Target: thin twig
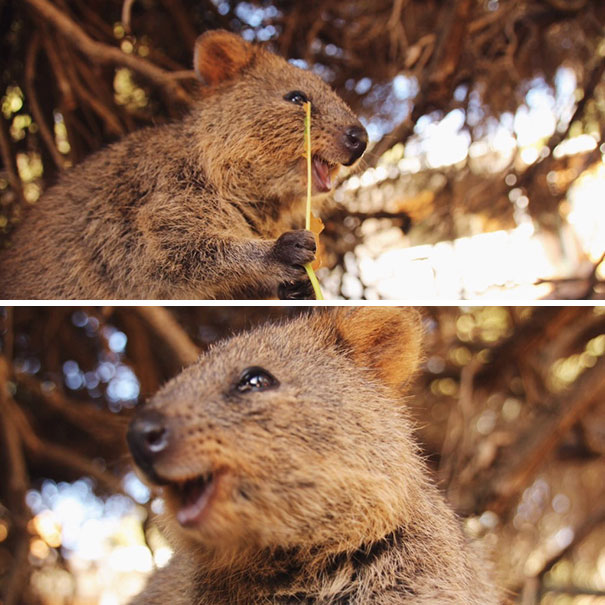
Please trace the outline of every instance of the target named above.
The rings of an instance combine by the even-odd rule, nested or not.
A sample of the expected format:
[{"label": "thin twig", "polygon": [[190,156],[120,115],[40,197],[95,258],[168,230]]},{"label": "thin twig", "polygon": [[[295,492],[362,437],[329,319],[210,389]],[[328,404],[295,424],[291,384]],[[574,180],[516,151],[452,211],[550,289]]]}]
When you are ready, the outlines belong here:
[{"label": "thin twig", "polygon": [[197,80],[196,74],[194,70],[179,70],[171,72],[167,72],[167,76],[175,80]]},{"label": "thin twig", "polygon": [[49,29],[44,22],[43,28],[44,34],[43,44],[46,51],[46,55],[51,65],[60,92],[62,97],[62,107],[64,110],[71,111],[77,107],[76,97],[66,72],[64,63],[59,56],[56,46],[56,41],[53,36],[49,33]]},{"label": "thin twig", "polygon": [[584,94],[582,98],[578,103],[572,115],[565,128],[560,131],[556,130],[546,143],[545,146],[550,152],[541,159],[533,164],[520,175],[517,180],[517,187],[528,187],[530,183],[534,183],[538,171],[546,171],[545,166],[547,167],[552,163],[554,158],[553,151],[560,143],[568,137],[573,123],[582,118],[586,109],[588,103],[594,96],[596,88],[600,82],[605,71],[605,57],[595,59],[584,84]]},{"label": "thin twig", "polygon": [[190,14],[180,0],[162,0],[162,4],[170,13],[173,19],[177,25],[184,39],[186,47],[193,49],[196,38],[196,31],[193,25]]},{"label": "thin twig", "polygon": [[15,159],[11,147],[10,137],[5,119],[0,116],[0,154],[8,179],[9,184],[21,202],[25,201],[21,179],[20,179]]},{"label": "thin twig", "polygon": [[12,307],[6,307],[6,315],[4,331],[2,352],[6,360],[12,362],[13,358],[14,336],[13,324],[14,308]]},{"label": "thin twig", "polygon": [[589,0],[541,0],[549,5],[553,8],[558,11],[568,13],[572,13],[582,11],[586,6]]},{"label": "thin twig", "polygon": [[601,256],[594,265],[588,280],[589,282],[588,286],[582,298],[585,299],[589,299],[594,292],[597,285],[601,283],[598,277],[598,272],[600,265],[605,262],[605,251]]},{"label": "thin twig", "polygon": [[160,383],[160,374],[156,359],[150,343],[150,334],[147,325],[138,313],[132,313],[129,308],[120,307],[113,312],[117,313],[119,323],[124,327],[128,335],[128,346],[127,350],[128,360],[132,364],[141,387],[140,395],[143,400],[158,391]]},{"label": "thin twig", "polygon": [[440,458],[440,467],[439,471],[441,482],[451,486],[453,475],[459,472],[465,455],[469,452],[468,442],[471,434],[470,419],[473,412],[474,383],[475,377],[482,365],[476,357],[462,369],[461,374],[458,405],[453,406],[448,418],[446,434],[442,447]]},{"label": "thin twig", "polygon": [[122,24],[126,33],[131,33],[131,14],[132,6],[135,0],[124,0],[122,8],[121,18]]},{"label": "thin twig", "polygon": [[35,68],[37,56],[40,48],[40,35],[38,31],[35,31],[31,39],[27,50],[25,62],[25,81],[26,99],[31,110],[34,119],[39,129],[42,138],[55,164],[61,171],[65,166],[65,159],[58,150],[55,144],[54,138],[45,120],[36,95],[35,86]]},{"label": "thin twig", "polygon": [[75,74],[71,65],[69,71],[73,87],[78,97],[92,109],[104,122],[108,131],[115,135],[121,136],[125,134],[125,130],[120,122],[105,104],[104,104],[82,84],[82,82]]}]

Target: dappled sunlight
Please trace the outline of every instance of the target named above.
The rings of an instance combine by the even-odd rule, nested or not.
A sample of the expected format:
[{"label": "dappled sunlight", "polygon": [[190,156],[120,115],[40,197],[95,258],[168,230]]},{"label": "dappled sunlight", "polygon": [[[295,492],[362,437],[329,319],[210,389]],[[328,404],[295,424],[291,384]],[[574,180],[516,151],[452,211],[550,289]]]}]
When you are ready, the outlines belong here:
[{"label": "dappled sunlight", "polygon": [[478,235],[449,242],[413,247],[387,252],[374,259],[364,257],[359,263],[361,278],[368,287],[374,288],[381,298],[397,299],[424,298],[468,299],[497,297],[503,294],[519,298],[535,298],[548,294],[549,288],[545,284],[534,286],[538,278],[554,277],[555,267],[544,246],[523,226],[509,232],[502,231]]},{"label": "dappled sunlight", "polygon": [[[503,533],[499,543],[499,548],[510,548],[514,544],[515,553],[511,561],[519,576],[526,579],[531,579],[540,573],[547,561],[555,557],[573,542],[581,511],[591,508],[591,499],[597,498],[600,492],[599,479],[604,469],[602,461],[594,461],[581,470],[570,464],[562,471],[552,465],[525,490],[516,508],[513,524],[514,537],[510,531]],[[593,535],[582,543],[575,554],[560,560],[545,575],[542,596],[538,603],[542,605],[603,605],[605,597],[591,594],[605,591],[605,550],[603,546],[605,535],[602,528],[596,528]],[[582,587],[578,594],[577,586]]]},{"label": "dappled sunlight", "polygon": [[595,262],[605,253],[605,158],[601,163],[588,170],[573,184],[569,195],[570,209],[567,219],[577,234],[585,252],[591,261]]},{"label": "dappled sunlight", "polygon": [[125,68],[116,70],[114,81],[115,99],[118,104],[127,106],[131,110],[142,109],[148,105],[148,99],[144,89],[137,85],[133,79],[133,75],[131,71]]},{"label": "dappled sunlight", "polygon": [[[576,390],[605,356],[604,307],[597,307],[591,313],[592,324],[585,324],[578,314],[568,316],[565,330],[548,329],[533,332],[529,321],[527,339],[522,335],[511,361],[512,372],[493,379],[500,388],[484,390],[482,383],[487,377],[484,364],[497,364],[511,352],[499,345],[517,331],[524,333],[524,318],[546,314],[546,309],[489,307],[460,309],[455,323],[456,335],[439,353],[432,351],[427,363],[429,389],[419,389],[421,410],[432,399],[430,422],[420,430],[429,441],[434,433],[433,424],[440,423],[449,432],[457,418],[465,437],[456,442],[455,456],[460,458],[455,480],[462,484],[453,494],[462,502],[468,502],[468,488],[463,475],[474,473],[496,481],[502,494],[508,491],[507,477],[513,481],[537,460],[541,470],[525,484],[504,514],[496,508],[466,518],[467,529],[473,536],[481,538],[487,548],[494,553],[498,571],[524,595],[516,602],[546,605],[574,605],[599,602],[605,590],[605,530],[601,521],[605,464],[603,457],[602,411],[598,403],[584,414],[573,430],[562,425],[583,389]],[[512,474],[501,463],[489,474],[483,475],[494,456],[501,461],[512,442],[518,451],[512,458],[518,465]],[[469,400],[464,377],[482,375],[483,379],[473,382],[473,397]],[[571,332],[585,335],[562,355],[561,344],[569,344]],[[545,457],[543,448],[556,438],[560,447]],[[545,371],[544,390],[534,391],[537,375]],[[586,441],[591,444],[591,452],[578,448],[583,441],[580,431],[587,435]],[[454,366],[464,367],[457,380]],[[533,426],[523,439],[518,436],[529,427]],[[535,350],[527,359],[522,350]],[[562,309],[558,316],[563,317],[569,310]],[[549,401],[549,393],[555,394],[555,400]]]},{"label": "dappled sunlight", "polygon": [[125,490],[132,498],[115,494],[104,499],[94,495],[92,482],[85,478],[72,484],[63,482],[58,484],[50,480],[45,480],[40,489],[28,491],[27,502],[34,516],[28,527],[31,536],[30,547],[30,559],[35,569],[32,578],[32,586],[45,605],[68,602],[78,605],[90,603],[123,605],[141,590],[148,575],[155,569],[166,565],[173,552],[158,531],[153,528],[144,533],[143,524],[148,514],[142,506],[133,502],[149,501],[149,492],[133,473],[128,473],[124,479]]},{"label": "dappled sunlight", "polygon": [[[518,178],[513,171],[503,175],[517,227],[504,230],[486,229],[486,219],[480,215],[465,216],[467,234],[462,237],[430,243],[420,243],[419,228],[432,217],[436,195],[446,179],[439,174],[450,167],[461,170],[466,167],[480,175],[494,174],[515,166],[520,174],[551,153],[544,143],[559,130],[566,128],[573,108],[576,83],[574,71],[562,66],[557,73],[555,90],[551,91],[540,78],[530,83],[526,96],[526,104],[519,107],[515,115],[503,114],[499,120],[488,120],[484,136],[472,140],[468,132],[468,123],[472,116],[457,108],[443,117],[431,115],[421,117],[406,145],[398,144],[385,153],[378,165],[348,179],[336,194],[336,199],[355,210],[369,212],[383,209],[393,212],[410,209],[415,221],[408,237],[385,221],[366,220],[361,226],[362,242],[354,249],[354,256],[345,256],[345,266],[331,271],[324,269],[318,274],[325,280],[327,297],[337,297],[339,289],[347,298],[364,297],[370,299],[538,299],[553,295],[558,281],[588,279],[595,263],[605,254],[605,206],[602,201],[605,188],[605,161],[590,165],[578,177],[572,170],[550,171],[546,179],[554,194],[569,179],[574,180],[567,197],[560,204],[560,225],[555,229],[541,227],[529,214],[533,201],[525,188],[516,186]],[[579,134],[576,127],[575,134],[554,146],[553,157],[559,159],[594,152],[598,144],[598,134]],[[421,178],[425,171],[431,171],[432,181],[418,192],[406,193],[405,184]],[[605,265],[595,269],[598,280],[605,272]]]},{"label": "dappled sunlight", "polygon": [[[405,247],[406,242],[399,231],[380,231],[355,249],[357,273],[351,276],[351,263],[346,264],[348,280],[360,278],[367,298],[402,299],[471,299],[494,298],[535,299],[547,296],[553,287],[547,282],[587,272],[591,266],[586,261],[596,262],[605,251],[605,207],[600,199],[578,195],[570,219],[571,225],[562,228],[560,239],[547,232],[536,233],[529,222],[511,230],[486,233],[435,244]],[[605,178],[601,178],[590,192],[605,187]],[[382,251],[389,243],[389,239],[398,245],[389,251]]]}]

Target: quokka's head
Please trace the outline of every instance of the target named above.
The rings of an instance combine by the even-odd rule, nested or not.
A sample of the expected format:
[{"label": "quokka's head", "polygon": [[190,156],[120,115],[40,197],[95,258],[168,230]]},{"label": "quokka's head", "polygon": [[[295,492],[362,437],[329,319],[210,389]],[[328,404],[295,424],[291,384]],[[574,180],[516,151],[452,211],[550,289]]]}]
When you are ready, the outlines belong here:
[{"label": "quokka's head", "polygon": [[305,195],[307,184],[306,161],[304,157],[304,103],[310,100],[312,109],[311,122],[312,178],[314,196],[332,191],[339,168],[357,163],[367,147],[367,133],[357,118],[341,98],[315,74],[292,65],[280,57],[227,31],[214,29],[198,37],[195,48],[194,66],[199,78],[206,84],[205,105],[200,117],[200,127],[204,129],[204,140],[213,142],[204,145],[203,154],[217,185],[234,190],[241,188],[248,192],[255,188],[266,197],[298,199]]},{"label": "quokka's head", "polygon": [[382,537],[405,520],[416,499],[418,460],[401,394],[418,364],[422,327],[414,309],[363,307],[324,309],[280,324],[264,326],[219,343],[167,384],[139,412],[129,427],[128,442],[137,466],[148,482],[163,486],[168,516],[178,530],[210,550],[231,552],[285,548],[336,550],[359,547],[364,542]]}]

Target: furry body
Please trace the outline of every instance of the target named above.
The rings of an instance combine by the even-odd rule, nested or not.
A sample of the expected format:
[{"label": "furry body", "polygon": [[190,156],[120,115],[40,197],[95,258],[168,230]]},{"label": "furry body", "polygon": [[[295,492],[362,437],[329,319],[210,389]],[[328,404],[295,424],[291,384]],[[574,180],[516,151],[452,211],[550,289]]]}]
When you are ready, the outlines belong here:
[{"label": "furry body", "polygon": [[[122,299],[259,298],[277,295],[280,284],[297,291],[297,282],[307,281],[302,265],[315,259],[315,240],[311,232],[302,230],[307,169],[303,155],[304,113],[300,98],[310,98],[313,107],[312,146],[314,157],[314,190],[318,202],[327,194],[340,164],[353,164],[365,149],[367,135],[347,105],[316,75],[293,66],[281,58],[230,33],[219,30],[202,34],[196,45],[195,68],[206,84],[205,92],[191,113],[178,123],[143,129],[100,151],[64,174],[56,185],[41,198],[14,234],[12,245],[0,258],[0,299]],[[303,96],[291,95],[292,91],[304,91]]]},{"label": "furry body", "polygon": [[[489,566],[464,536],[458,521],[430,479],[414,440],[401,392],[418,363],[421,334],[418,318],[414,311],[389,308],[342,309],[317,312],[277,326],[264,327],[221,343],[161,389],[130,427],[129,440],[136,462],[152,482],[164,485],[167,508],[164,524],[176,551],[168,568],[159,570],[133,604],[218,605],[305,604],[324,605],[496,605],[500,599],[489,579]],[[189,488],[201,476],[209,496],[197,516],[185,515],[192,500]],[[242,389],[242,374],[247,381],[250,366],[268,371],[276,383],[255,377],[255,383],[269,387]]]}]

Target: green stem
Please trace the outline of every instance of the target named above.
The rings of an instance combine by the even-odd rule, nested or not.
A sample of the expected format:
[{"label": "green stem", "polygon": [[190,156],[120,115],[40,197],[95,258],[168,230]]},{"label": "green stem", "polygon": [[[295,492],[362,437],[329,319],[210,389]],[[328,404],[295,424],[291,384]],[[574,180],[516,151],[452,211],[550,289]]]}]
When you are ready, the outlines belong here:
[{"label": "green stem", "polygon": [[[307,163],[307,194],[306,217],[306,229],[311,230],[311,207],[312,185],[311,164],[312,160],[311,151],[311,135],[310,131],[311,125],[311,102],[305,103],[305,118],[304,122],[305,138],[305,148]],[[318,280],[310,263],[304,265],[312,285],[315,294],[316,300],[324,300]]]},{"label": "green stem", "polygon": [[315,294],[316,300],[324,300],[323,294],[322,294],[318,280],[312,267],[310,263],[304,264],[304,266],[312,285]]}]

